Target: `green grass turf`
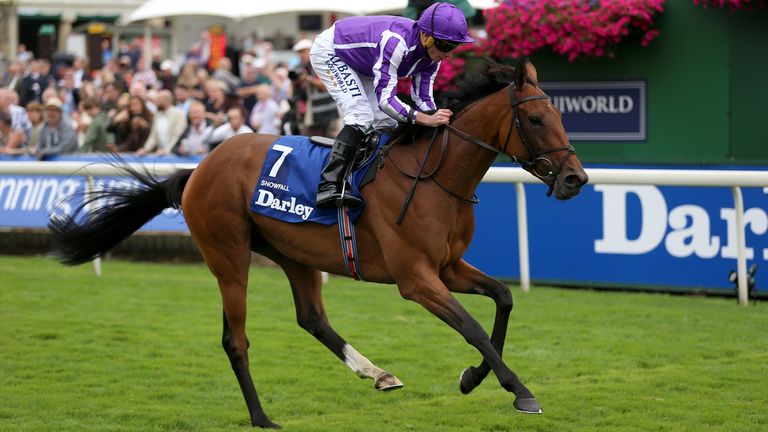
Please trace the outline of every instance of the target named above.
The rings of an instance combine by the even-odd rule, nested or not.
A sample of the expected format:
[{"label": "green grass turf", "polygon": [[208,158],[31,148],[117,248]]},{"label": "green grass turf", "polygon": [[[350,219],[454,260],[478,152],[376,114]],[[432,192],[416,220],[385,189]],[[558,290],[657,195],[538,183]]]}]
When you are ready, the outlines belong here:
[{"label": "green grass turf", "polygon": [[[290,289],[279,268],[252,268],[248,303],[251,370],[267,414],[289,431],[762,431],[768,428],[768,304],[738,308],[733,299],[537,288],[526,294],[513,287],[515,301],[504,358],[539,399],[545,413],[539,416],[517,414],[512,407],[513,396],[501,389],[493,374],[469,396],[458,392],[458,376],[465,367],[479,362],[480,356],[461,337],[416,304],[402,300],[395,288],[332,277],[324,290],[326,307],[335,329],[369,359],[400,378],[406,386],[395,392],[375,392],[372,381],[358,379],[345,365],[296,325]],[[221,345],[221,303],[214,279],[203,265],[166,265],[105,261],[103,277],[95,277],[90,264],[70,269],[44,258],[0,257],[0,431],[201,431],[250,430],[246,408]],[[458,297],[488,329],[492,321],[494,304],[484,297]]]}]

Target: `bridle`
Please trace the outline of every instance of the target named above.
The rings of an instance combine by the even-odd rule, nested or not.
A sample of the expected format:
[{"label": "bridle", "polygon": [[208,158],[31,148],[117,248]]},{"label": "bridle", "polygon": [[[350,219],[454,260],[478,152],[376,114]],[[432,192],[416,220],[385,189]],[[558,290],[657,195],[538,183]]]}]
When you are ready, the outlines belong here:
[{"label": "bridle", "polygon": [[[501,150],[448,124],[445,125],[445,129],[464,140],[496,153],[510,158],[513,163],[517,163],[543,181],[550,180],[547,196],[551,196],[558,177],[562,170],[564,165],[575,152],[574,147],[570,144],[552,149],[537,151],[532,145],[520,121],[518,106],[528,101],[550,99],[546,94],[529,96],[519,99],[515,97],[515,85],[513,81],[508,87],[508,91],[513,120],[510,124],[505,142]],[[396,223],[400,225],[408,208],[417,184],[419,180],[430,179],[445,192],[465,202],[475,204],[479,203],[479,199],[475,195],[471,198],[466,198],[442,185],[434,176],[439,169],[447,147],[448,139],[448,133],[443,133],[443,145],[437,165],[431,173],[422,176],[425,165],[433,146],[438,130],[435,129],[424,159],[420,164],[418,172],[415,176],[407,173],[392,161],[396,169],[414,181],[410,191],[405,199]],[[507,151],[513,126],[529,156],[529,159],[521,159]],[[561,162],[556,169],[552,169],[554,165],[547,155],[565,150],[569,153]],[[393,143],[389,143],[380,151],[379,168],[383,166],[383,161]]]},{"label": "bridle", "polygon": [[[474,137],[454,127],[449,124],[445,126],[447,130],[465,140],[496,153],[510,158],[513,163],[517,163],[542,180],[552,180],[547,196],[551,195],[557,178],[571,155],[576,154],[573,145],[569,145],[546,150],[536,150],[532,145],[520,122],[519,105],[532,100],[546,100],[550,99],[547,94],[529,96],[519,99],[515,97],[515,85],[513,81],[508,87],[508,92],[513,115],[513,119],[510,124],[504,145],[501,150]],[[529,156],[528,160],[518,158],[507,150],[514,126],[520,139]],[[568,155],[560,163],[557,168],[553,170],[554,165],[547,155],[561,151],[568,151]]]}]

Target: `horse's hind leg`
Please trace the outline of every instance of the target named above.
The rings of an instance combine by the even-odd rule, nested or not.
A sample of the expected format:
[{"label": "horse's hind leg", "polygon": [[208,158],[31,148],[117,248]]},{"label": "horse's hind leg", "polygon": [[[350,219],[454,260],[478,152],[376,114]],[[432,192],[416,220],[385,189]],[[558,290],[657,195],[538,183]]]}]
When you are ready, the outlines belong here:
[{"label": "horse's hind leg", "polygon": [[280,428],[277,424],[271,422],[261,406],[249,369],[248,342],[245,331],[246,313],[246,297],[248,274],[250,263],[250,243],[249,228],[245,219],[233,218],[217,219],[216,225],[200,226],[194,217],[187,216],[188,224],[209,268],[217,279],[222,297],[224,313],[222,343],[237,379],[249,411],[252,425],[267,428]]},{"label": "horse's hind leg", "polygon": [[289,280],[294,298],[298,324],[317,339],[339,358],[360,377],[373,379],[376,390],[390,390],[400,388],[403,384],[397,377],[378,367],[357,351],[340,336],[335,331],[330,324],[323,306],[321,289],[322,283],[320,272],[296,262],[273,251],[267,255],[282,267]]},{"label": "horse's hind leg", "polygon": [[[512,296],[508,287],[504,284],[486,275],[463,260],[459,260],[458,262],[444,271],[441,278],[451,292],[482,295],[492,298],[496,305],[496,313],[492,333],[490,339],[491,343],[499,355],[502,355],[510,313],[513,306]],[[462,393],[468,394],[486,378],[491,368],[487,361],[483,359],[481,365],[477,367],[469,367],[462,372],[460,379],[460,389]]]}]

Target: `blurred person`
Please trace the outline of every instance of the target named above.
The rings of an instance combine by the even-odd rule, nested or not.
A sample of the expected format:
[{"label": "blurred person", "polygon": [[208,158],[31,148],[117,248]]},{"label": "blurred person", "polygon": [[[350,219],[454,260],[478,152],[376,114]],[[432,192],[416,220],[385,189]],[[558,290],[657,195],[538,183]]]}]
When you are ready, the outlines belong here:
[{"label": "blurred person", "polygon": [[136,71],[133,75],[131,83],[131,88],[140,83],[144,86],[146,90],[158,88],[159,84],[156,74],[147,64],[144,58],[140,56],[136,70]]},{"label": "blurred person", "polygon": [[13,92],[5,88],[0,88],[0,113],[6,113],[12,118],[12,129],[17,130],[23,130],[26,142],[29,138],[32,127],[26,111],[23,107],[13,103]]},{"label": "blurred person", "polygon": [[138,81],[133,81],[129,89],[129,94],[140,99],[152,113],[156,112],[157,108],[153,101],[151,100],[150,95],[150,91],[143,83]]},{"label": "blurred person", "polygon": [[138,156],[150,153],[158,155],[167,155],[171,153],[175,145],[187,127],[187,122],[186,118],[181,110],[173,105],[173,96],[169,90],[161,90],[157,96],[157,111],[154,116],[151,130],[148,139],[142,148],[137,151]]},{"label": "blurred person", "polygon": [[74,153],[78,150],[76,133],[70,123],[62,118],[62,101],[57,98],[50,98],[45,105],[45,121],[40,133],[39,139],[37,145],[32,154],[39,159],[52,155]]},{"label": "blurred person", "polygon": [[108,38],[103,38],[100,43],[101,51],[101,56],[102,66],[109,64],[113,57],[113,53],[111,43]]},{"label": "blurred person", "polygon": [[[112,111],[116,109],[118,99],[119,99],[122,92],[118,84],[114,82],[106,82],[102,88],[101,97],[101,106],[102,110],[108,112]],[[112,112],[108,115],[113,116],[117,112]]]},{"label": "blurred person", "polygon": [[[357,206],[363,203],[361,199],[342,192],[345,180],[344,175],[369,129],[386,130],[396,127],[400,122],[433,127],[448,124],[452,115],[449,109],[437,109],[433,97],[433,85],[441,60],[451,57],[454,49],[463,43],[472,42],[465,17],[459,8],[449,3],[438,2],[427,8],[418,21],[396,16],[368,16],[343,18],[317,36],[311,50],[310,57],[315,70],[343,112],[343,126],[334,143],[331,158],[321,173],[317,196],[317,207],[328,207],[337,204]],[[400,76],[412,76],[411,94],[416,106],[411,108],[397,97],[395,89]]]},{"label": "blurred person", "polygon": [[262,71],[265,64],[264,60],[259,58],[253,60],[245,66],[244,77],[239,88],[236,91],[237,95],[242,99],[246,114],[246,115],[250,115],[250,113],[256,103],[256,95],[258,86],[262,84],[269,84],[270,80]]},{"label": "blurred person", "polygon": [[30,102],[35,101],[42,102],[42,93],[49,85],[49,78],[44,72],[43,62],[38,60],[34,60],[29,63],[28,70],[30,71],[22,79],[20,95],[22,97],[20,102],[22,106],[26,106]]},{"label": "blurred person", "polygon": [[21,93],[21,86],[25,71],[24,63],[19,61],[15,61],[10,63],[0,83],[0,87],[4,87],[11,91],[15,91]]},{"label": "blurred person", "polygon": [[73,121],[73,125],[75,129],[77,138],[78,149],[81,149],[84,143],[85,137],[93,119],[89,112],[84,108],[84,104],[81,102],[78,106],[78,108],[72,116]]},{"label": "blurred person", "polygon": [[198,101],[194,101],[190,103],[188,119],[188,126],[180,138],[177,146],[175,152],[182,156],[206,154],[209,150],[208,141],[213,130],[211,123],[205,116],[206,112],[204,104]]},{"label": "blurred person", "polygon": [[30,150],[36,148],[39,140],[40,133],[44,124],[44,109],[43,105],[36,101],[34,102],[30,102],[26,107],[27,115],[32,127],[30,133],[29,139],[27,142],[27,146]]},{"label": "blurred person", "polygon": [[225,140],[233,136],[245,133],[251,133],[254,131],[245,124],[245,120],[243,110],[241,107],[233,107],[226,112],[227,118],[227,122],[215,128],[211,134],[208,141],[211,152],[215,147]]},{"label": "blurred person", "polygon": [[231,91],[238,88],[242,80],[232,73],[232,64],[229,58],[223,56],[219,61],[217,67],[211,75],[211,79],[216,79],[223,82],[227,85],[228,91]]},{"label": "blurred person", "polygon": [[111,150],[119,152],[135,152],[144,146],[150,132],[154,116],[148,109],[142,99],[136,96],[129,96],[127,108],[120,111],[113,117],[112,122],[108,130],[115,134],[115,144],[109,147]]},{"label": "blurred person", "polygon": [[78,56],[74,59],[72,68],[71,68],[73,79],[74,88],[79,89],[81,88],[83,83],[90,80],[90,77],[86,69],[84,59]]},{"label": "blurred person", "polygon": [[175,106],[181,110],[186,117],[189,113],[189,108],[191,104],[195,99],[191,95],[190,90],[186,86],[178,85],[174,87],[173,93],[175,102]]},{"label": "blurred person", "polygon": [[272,97],[272,87],[266,84],[262,84],[257,87],[256,94],[257,102],[251,112],[248,123],[253,130],[258,133],[280,135],[280,128],[279,107]]},{"label": "blurred person", "polygon": [[24,63],[29,63],[34,57],[34,53],[28,50],[24,43],[19,43],[17,49],[17,54],[16,56],[18,60]]},{"label": "blurred person", "polygon": [[9,113],[4,112],[0,112],[0,154],[11,155],[24,154],[25,152],[24,146],[25,142],[24,132],[19,129],[14,129],[12,126],[12,119]]},{"label": "blurred person", "polygon": [[240,102],[236,99],[226,93],[226,84],[220,81],[213,79],[209,79],[204,86],[206,97],[204,101],[207,113],[207,117],[213,122],[214,126],[219,126],[225,123],[227,119],[227,111],[232,108],[240,106]]},{"label": "blurred person", "polygon": [[133,72],[131,66],[131,59],[126,55],[119,57],[118,62],[118,68],[115,72],[115,78],[118,83],[120,83],[121,87],[127,89],[131,85],[133,78]]},{"label": "blurred person", "polygon": [[310,60],[310,50],[314,43],[307,39],[303,39],[294,44],[293,51],[299,55],[300,63],[293,71],[292,77],[295,111],[295,117],[300,133],[306,135],[316,135],[327,136],[327,128],[330,121],[338,117],[338,111],[336,103],[326,88],[326,84],[319,78]]},{"label": "blurred person", "polygon": [[168,90],[173,91],[176,84],[176,78],[174,75],[174,68],[175,66],[173,61],[169,59],[165,59],[160,63],[159,68],[160,72],[158,76],[159,88],[160,89]]},{"label": "blurred person", "polygon": [[57,96],[62,102],[64,115],[68,117],[74,117],[74,113],[76,112],[79,105],[80,99],[79,89],[75,86],[74,71],[68,68],[63,71],[61,80],[59,81],[58,88],[59,88]]},{"label": "blurred person", "polygon": [[80,152],[86,153],[105,152],[109,151],[114,148],[115,138],[114,134],[109,131],[111,120],[106,111],[103,111],[101,105],[97,99],[93,98],[89,98],[84,100],[82,104],[83,110],[90,116],[91,120],[84,137]]},{"label": "blurred person", "polygon": [[183,65],[180,71],[176,81],[176,85],[182,85],[190,89],[201,88],[201,84],[199,79],[196,73],[197,66],[191,62]]}]

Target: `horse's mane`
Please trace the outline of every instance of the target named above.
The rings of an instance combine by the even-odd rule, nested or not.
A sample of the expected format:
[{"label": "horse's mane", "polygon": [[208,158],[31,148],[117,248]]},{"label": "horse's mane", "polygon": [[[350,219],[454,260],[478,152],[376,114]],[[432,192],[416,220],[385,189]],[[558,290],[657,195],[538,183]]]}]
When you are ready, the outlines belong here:
[{"label": "horse's mane", "polygon": [[[446,107],[452,110],[455,116],[461,111],[474,102],[505,87],[513,81],[515,68],[511,66],[500,64],[486,57],[481,67],[463,76],[456,84],[456,90],[444,91],[435,98],[439,107]],[[432,127],[406,124],[401,124],[392,134],[392,141],[406,135],[418,138],[434,131]]]}]

